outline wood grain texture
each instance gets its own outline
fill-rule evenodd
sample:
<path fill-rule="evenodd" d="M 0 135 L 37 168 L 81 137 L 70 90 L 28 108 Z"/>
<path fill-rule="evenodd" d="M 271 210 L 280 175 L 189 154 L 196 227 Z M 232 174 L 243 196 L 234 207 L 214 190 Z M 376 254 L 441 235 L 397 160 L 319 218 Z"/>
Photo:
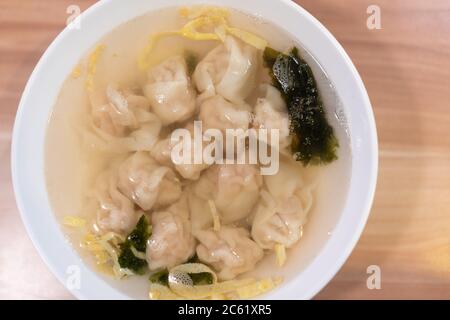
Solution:
<path fill-rule="evenodd" d="M 389 299 L 404 298 L 411 299 L 426 298 L 450 299 L 450 103 L 448 98 L 450 90 L 450 7 L 449 0 L 346 0 L 297 0 L 300 4 L 324 24 L 337 38 L 349 54 L 364 80 L 372 102 L 377 122 L 380 146 L 380 173 L 374 206 L 366 228 L 357 246 L 344 266 L 332 281 L 318 294 L 317 299 Z M 67 18 L 66 9 L 70 4 L 79 5 L 83 10 L 96 1 L 90 0 L 0 0 L 0 243 L 4 243 L 0 251 L 0 298 L 51 299 L 72 298 L 48 270 L 33 247 L 20 220 L 11 187 L 10 166 L 10 144 L 13 121 L 22 90 L 33 68 L 45 49 L 64 26 Z M 382 30 L 370 30 L 366 27 L 367 7 L 373 3 L 381 7 Z M 381 290 L 369 290 L 366 286 L 367 275 L 366 270 L 369 265 L 380 265 L 382 274 Z"/>

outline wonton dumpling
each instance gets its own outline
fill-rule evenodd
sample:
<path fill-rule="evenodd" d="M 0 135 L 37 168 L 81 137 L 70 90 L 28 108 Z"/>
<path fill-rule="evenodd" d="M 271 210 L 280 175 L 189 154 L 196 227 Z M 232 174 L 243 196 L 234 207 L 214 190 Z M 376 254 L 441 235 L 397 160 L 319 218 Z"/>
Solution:
<path fill-rule="evenodd" d="M 171 158 L 172 147 L 170 141 L 170 136 L 169 138 L 163 139 L 158 141 L 154 146 L 150 152 L 151 156 L 159 163 L 167 166 L 172 167 L 173 165 Z"/>
<path fill-rule="evenodd" d="M 92 110 L 95 124 L 104 131 L 112 135 L 119 136 L 125 135 L 127 130 L 137 128 L 139 125 L 139 121 L 136 116 L 135 112 L 142 111 L 149 111 L 150 106 L 149 102 L 145 97 L 134 95 L 128 92 L 120 92 L 117 87 L 113 85 L 109 85 L 105 91 L 105 97 L 102 92 L 91 93 L 91 100 L 93 103 Z M 100 101 L 106 97 L 107 101 Z"/>
<path fill-rule="evenodd" d="M 187 190 L 188 198 L 188 202 L 190 213 L 190 218 L 192 226 L 192 232 L 195 236 L 199 230 L 205 230 L 213 227 L 213 217 L 210 205 L 207 200 L 201 197 L 196 194 L 194 189 L 191 185 Z"/>
<path fill-rule="evenodd" d="M 175 169 L 183 178 L 191 180 L 195 180 L 199 179 L 201 172 L 209 167 L 210 165 L 203 163 L 195 164 L 193 158 L 194 146 L 193 125 L 188 125 L 185 129 L 189 130 L 191 134 L 191 150 L 185 150 L 191 157 L 191 163 L 181 164 L 174 164 L 171 156 L 172 150 L 175 144 L 171 142 L 171 137 L 161 140 L 157 143 L 155 145 L 151 152 L 152 156 L 161 164 L 168 166 Z"/>
<path fill-rule="evenodd" d="M 173 146 L 169 138 L 167 138 L 158 142 L 155 146 L 153 152 L 152 150 L 152 155 L 155 155 L 155 158 L 159 163 L 167 165 L 174 168 L 183 178 L 190 180 L 198 180 L 202 171 L 209 167 L 209 165 L 204 163 L 198 164 L 194 164 L 193 161 L 189 164 L 185 164 L 175 165 L 171 158 L 171 153 Z M 160 155 L 156 155 L 159 151 Z"/>
<path fill-rule="evenodd" d="M 148 263 L 150 270 L 156 270 L 164 268 L 170 268 L 185 262 L 194 255 L 195 249 L 195 239 L 191 233 L 191 225 L 189 219 L 189 212 L 186 197 L 182 197 L 179 201 L 165 210 L 152 213 L 152 234 L 147 244 L 146 254 Z"/>
<path fill-rule="evenodd" d="M 135 226 L 139 218 L 139 214 L 134 209 L 134 205 L 130 199 L 129 199 L 118 190 L 117 183 L 117 178 L 112 174 L 112 171 L 106 171 L 96 180 L 95 191 L 96 200 L 98 203 L 99 209 L 97 212 L 97 225 L 103 232 L 111 231 L 123 234 L 128 234 Z"/>
<path fill-rule="evenodd" d="M 224 44 L 220 45 L 211 51 L 196 67 L 193 77 L 198 91 L 202 93 L 201 100 L 216 95 L 220 95 L 230 101 L 237 102 L 242 102 L 248 97 L 253 88 L 258 67 L 257 50 L 253 47 L 245 44 L 233 37 L 228 36 Z"/>
<path fill-rule="evenodd" d="M 264 181 L 268 191 L 263 190 L 261 193 L 263 202 L 259 203 L 254 213 L 251 235 L 254 240 L 264 249 L 273 249 L 275 244 L 280 244 L 289 247 L 296 243 L 302 235 L 302 226 L 306 223 L 307 215 L 311 209 L 313 200 L 311 186 L 306 184 L 301 178 L 298 165 L 286 162 L 280 165 L 279 172 L 275 175 L 264 176 Z"/>
<path fill-rule="evenodd" d="M 126 160 L 122 164 L 119 169 L 119 180 L 118 185 L 120 190 L 131 199 L 140 207 L 144 210 L 149 210 L 154 206 L 158 207 L 168 205 L 174 202 L 180 198 L 182 192 L 180 183 L 171 169 L 167 167 L 161 166 L 145 152 L 137 152 L 132 155 Z"/>
<path fill-rule="evenodd" d="M 202 122 L 203 126 L 203 130 L 212 129 L 217 129 L 225 133 L 227 129 L 241 129 L 245 130 L 248 129 L 251 119 L 251 115 L 249 111 L 241 107 L 227 101 L 222 97 L 217 95 L 206 100 L 201 104 L 199 118 Z"/>
<path fill-rule="evenodd" d="M 218 278 L 222 280 L 227 280 L 235 278 L 239 274 L 252 270 L 257 262 L 263 257 L 263 251 L 255 242 L 250 239 L 249 233 L 246 229 L 229 227 L 224 226 L 217 232 L 210 230 L 197 232 L 196 236 L 200 243 L 197 247 L 196 253 L 201 261 L 211 265 L 214 269 L 218 271 Z"/>
<path fill-rule="evenodd" d="M 156 141 L 162 126 L 160 119 L 150 112 L 150 104 L 147 98 L 136 94 L 129 90 L 120 90 L 114 85 L 110 85 L 103 91 L 96 91 L 90 95 L 93 119 L 92 126 L 93 135 L 87 136 L 92 144 L 102 149 L 115 152 L 132 151 L 149 151 Z"/>
<path fill-rule="evenodd" d="M 268 132 L 272 129 L 279 129 L 279 146 L 281 150 L 291 144 L 290 129 L 290 122 L 286 104 L 283 99 L 280 92 L 275 87 L 265 84 L 267 85 L 261 85 L 261 91 L 263 92 L 263 96 L 258 99 L 254 111 L 255 116 L 253 120 L 253 126 L 257 129 L 268 129 Z M 269 139 L 268 144 L 274 145 Z M 268 133 L 270 140 L 270 131 Z"/>
<path fill-rule="evenodd" d="M 196 99 L 194 90 L 191 86 L 187 71 L 186 63 L 183 57 L 179 56 L 175 56 L 164 61 L 150 70 L 148 74 L 148 81 L 144 88 L 145 96 L 149 99 L 153 111 L 162 121 L 165 125 L 186 120 L 195 114 L 196 110 Z"/>
<path fill-rule="evenodd" d="M 194 188 L 196 195 L 207 200 L 213 200 L 216 208 L 220 214 L 221 220 L 225 223 L 232 223 L 243 219 L 247 217 L 259 199 L 259 192 L 263 182 L 258 167 L 254 165 L 246 164 L 224 164 L 222 165 L 215 165 L 206 171 L 202 176 Z"/>

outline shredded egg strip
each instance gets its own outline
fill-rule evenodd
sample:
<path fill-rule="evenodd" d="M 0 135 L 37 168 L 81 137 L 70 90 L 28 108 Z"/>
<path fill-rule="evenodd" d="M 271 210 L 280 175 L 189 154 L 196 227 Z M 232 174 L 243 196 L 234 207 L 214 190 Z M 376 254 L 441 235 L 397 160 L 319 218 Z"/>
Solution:
<path fill-rule="evenodd" d="M 85 82 L 86 87 L 89 92 L 92 92 L 94 88 L 94 77 L 96 73 L 97 65 L 99 59 L 102 53 L 105 48 L 105 46 L 100 44 L 95 49 L 90 55 L 88 59 L 87 71 L 86 84 Z"/>
<path fill-rule="evenodd" d="M 221 226 L 219 214 L 218 213 L 215 204 L 213 200 L 208 200 L 208 204 L 213 218 L 213 230 L 216 231 L 220 231 Z"/>
<path fill-rule="evenodd" d="M 206 6 L 193 6 L 191 7 L 183 7 L 179 9 L 179 15 L 184 18 L 190 19 L 194 19 L 204 15 L 213 16 L 227 18 L 228 18 L 230 14 L 228 10 L 223 8 Z"/>
<path fill-rule="evenodd" d="M 240 287 L 236 290 L 238 294 L 241 299 L 247 299 L 255 297 L 255 296 L 263 294 L 271 290 L 277 286 L 282 282 L 281 278 L 267 278 L 259 281 L 253 282 L 253 283 L 246 286 Z"/>
<path fill-rule="evenodd" d="M 140 69 L 147 70 L 151 65 L 149 57 L 156 42 L 164 36 L 178 35 L 196 41 L 205 41 L 209 40 L 216 41 L 224 41 L 227 33 L 236 37 L 248 44 L 260 50 L 264 50 L 268 44 L 266 40 L 250 32 L 237 28 L 229 26 L 227 20 L 229 13 L 225 9 L 202 7 L 203 8 L 191 10 L 184 8 L 180 10 L 180 15 L 189 19 L 194 19 L 187 23 L 180 30 L 157 33 L 151 36 L 148 43 L 138 58 L 138 64 Z M 214 32 L 200 32 L 199 28 L 212 27 Z"/>
<path fill-rule="evenodd" d="M 277 262 L 278 266 L 282 267 L 285 263 L 287 258 L 286 253 L 286 249 L 284 245 L 280 244 L 275 244 L 274 248 L 277 260 Z"/>
<path fill-rule="evenodd" d="M 143 260 L 146 260 L 146 254 L 137 250 L 134 246 L 131 246 L 130 248 L 132 252 L 135 257 Z"/>
<path fill-rule="evenodd" d="M 86 220 L 82 218 L 74 216 L 64 216 L 63 221 L 63 225 L 76 228 L 83 227 L 86 225 Z"/>
<path fill-rule="evenodd" d="M 82 73 L 82 69 L 80 64 L 77 64 L 74 68 L 71 73 L 71 77 L 74 79 L 78 79 L 81 75 Z"/>
<path fill-rule="evenodd" d="M 122 278 L 125 276 L 135 275 L 132 271 L 127 269 L 121 268 L 118 262 L 118 244 L 125 240 L 123 236 L 113 232 L 109 232 L 102 236 L 98 236 L 88 232 L 81 244 L 81 247 L 91 252 L 95 258 L 98 269 L 104 273 L 113 275 L 118 278 Z"/>

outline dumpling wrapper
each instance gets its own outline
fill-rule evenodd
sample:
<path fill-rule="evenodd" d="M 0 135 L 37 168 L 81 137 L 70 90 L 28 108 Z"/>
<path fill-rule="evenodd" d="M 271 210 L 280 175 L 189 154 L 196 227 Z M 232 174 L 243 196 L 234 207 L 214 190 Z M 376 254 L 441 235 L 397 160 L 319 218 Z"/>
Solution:
<path fill-rule="evenodd" d="M 226 129 L 238 129 L 247 130 L 251 122 L 251 115 L 250 111 L 246 105 L 232 103 L 226 100 L 221 95 L 217 95 L 203 101 L 200 106 L 199 120 L 202 120 L 203 130 L 212 129 L 218 129 L 224 134 L 226 133 Z"/>
<path fill-rule="evenodd" d="M 94 191 L 94 196 L 98 205 L 98 209 L 96 213 L 96 224 L 104 232 L 112 231 L 121 234 L 128 234 L 135 226 L 139 218 L 139 214 L 135 211 L 133 202 L 118 189 L 117 182 L 117 178 L 115 174 L 115 169 L 113 168 L 102 173 L 96 180 Z"/>
<path fill-rule="evenodd" d="M 145 95 L 149 100 L 153 111 L 162 121 L 164 125 L 185 121 L 195 114 L 196 110 L 196 95 L 194 90 L 191 86 L 189 77 L 187 73 L 187 68 L 185 60 L 182 56 L 174 56 L 164 61 L 151 69 L 148 73 L 148 80 L 143 90 Z"/>
<path fill-rule="evenodd" d="M 157 211 L 152 213 L 152 235 L 148 241 L 146 253 L 148 265 L 150 270 L 156 270 L 166 268 L 171 268 L 185 262 L 194 255 L 196 242 L 191 232 L 191 224 L 189 218 L 189 209 L 186 196 L 184 196 L 177 202 L 165 210 Z"/>
<path fill-rule="evenodd" d="M 176 145 L 176 143 L 172 143 L 171 136 L 157 142 L 151 152 L 151 154 L 155 160 L 156 160 L 161 164 L 167 166 L 176 170 L 184 179 L 193 180 L 199 180 L 201 172 L 208 168 L 210 165 L 202 161 L 202 163 L 194 163 L 194 145 L 193 124 L 188 124 L 184 129 L 188 130 L 191 135 L 190 146 L 190 150 L 188 147 L 185 151 L 183 145 L 181 149 L 183 153 L 185 152 L 189 155 L 190 159 L 190 163 L 175 164 L 172 158 L 172 153 L 173 149 Z M 203 147 L 207 144 L 203 141 Z"/>
<path fill-rule="evenodd" d="M 298 166 L 285 160 L 280 166 L 279 172 L 275 175 L 269 176 L 264 176 L 264 180 L 267 190 L 261 192 L 262 199 L 256 208 L 253 217 L 251 234 L 253 239 L 264 249 L 274 249 L 277 244 L 284 245 L 287 249 L 297 242 L 302 237 L 302 228 L 307 220 L 307 216 L 313 205 L 312 186 L 304 181 Z"/>
<path fill-rule="evenodd" d="M 286 104 L 282 97 L 280 92 L 275 87 L 265 84 L 260 86 L 261 95 L 257 100 L 254 110 L 254 116 L 252 125 L 256 130 L 265 129 L 270 130 L 275 129 L 279 130 L 279 140 L 276 146 L 276 142 L 269 139 L 266 142 L 271 145 L 280 149 L 284 149 L 290 146 L 292 140 L 290 134 L 290 123 L 289 116 Z"/>
<path fill-rule="evenodd" d="M 151 158 L 149 154 L 144 152 L 136 152 L 123 162 L 119 168 L 118 173 L 118 186 L 121 192 L 136 203 L 142 210 L 148 210 L 168 205 L 176 201 L 180 198 L 182 193 L 180 181 L 176 177 L 175 173 L 170 168 L 159 165 L 155 160 Z"/>
<path fill-rule="evenodd" d="M 221 221 L 226 224 L 240 221 L 248 216 L 258 201 L 260 189 L 263 183 L 262 177 L 260 174 L 259 169 L 256 165 L 242 164 L 225 164 L 221 165 L 214 165 L 205 172 L 194 187 L 195 192 L 197 196 L 204 199 L 205 201 L 210 200 L 214 201 L 215 206 L 219 213 Z"/>
<path fill-rule="evenodd" d="M 200 99 L 205 99 L 216 95 L 220 95 L 231 102 L 242 103 L 250 94 L 255 84 L 259 63 L 257 55 L 257 49 L 242 42 L 231 36 L 228 36 L 224 43 L 212 50 L 197 66 L 193 75 L 194 81 L 198 90 L 201 94 Z"/>
<path fill-rule="evenodd" d="M 249 233 L 246 229 L 224 226 L 218 231 L 208 230 L 197 232 L 196 237 L 200 243 L 197 247 L 197 254 L 200 260 L 212 266 L 218 273 L 218 278 L 222 280 L 228 280 L 233 279 L 238 275 L 248 271 L 253 270 L 256 264 L 263 256 L 263 251 L 250 237 Z"/>
<path fill-rule="evenodd" d="M 90 93 L 90 100 L 92 112 L 92 121 L 90 121 L 86 130 L 83 130 L 83 136 L 85 143 L 103 151 L 118 153 L 132 151 L 149 151 L 157 140 L 159 134 L 162 126 L 160 119 L 150 111 L 150 104 L 148 99 L 129 90 L 119 90 L 116 85 L 109 85 L 106 88 Z"/>

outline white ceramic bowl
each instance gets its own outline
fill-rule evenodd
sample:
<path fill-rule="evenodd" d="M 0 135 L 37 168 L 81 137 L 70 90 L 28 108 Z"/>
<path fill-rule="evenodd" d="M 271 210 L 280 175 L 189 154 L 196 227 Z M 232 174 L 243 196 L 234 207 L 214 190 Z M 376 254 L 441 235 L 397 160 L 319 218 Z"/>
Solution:
<path fill-rule="evenodd" d="M 130 297 L 111 285 L 81 262 L 79 257 L 66 241 L 50 207 L 44 176 L 44 147 L 46 128 L 51 111 L 62 83 L 81 56 L 103 36 L 122 23 L 149 11 L 168 6 L 182 6 L 203 3 L 232 7 L 252 14 L 256 14 L 286 30 L 314 56 L 328 74 L 343 104 L 348 122 L 351 139 L 352 158 L 351 179 L 345 206 L 331 235 L 311 263 L 282 287 L 266 295 L 266 299 L 309 299 L 327 284 L 345 262 L 358 240 L 366 222 L 373 199 L 376 184 L 378 157 L 376 129 L 370 102 L 360 76 L 344 50 L 330 33 L 314 18 L 299 6 L 287 0 L 130 0 L 109 0 L 99 2 L 83 13 L 81 22 L 84 32 L 66 29 L 52 43 L 39 62 L 29 80 L 22 96 L 15 123 L 12 147 L 12 172 L 15 194 L 22 219 L 33 242 L 42 257 L 59 280 L 66 284 L 67 266 L 79 264 L 82 278 L 81 288 L 69 288 L 76 297 L 88 299 L 125 299 Z"/>

